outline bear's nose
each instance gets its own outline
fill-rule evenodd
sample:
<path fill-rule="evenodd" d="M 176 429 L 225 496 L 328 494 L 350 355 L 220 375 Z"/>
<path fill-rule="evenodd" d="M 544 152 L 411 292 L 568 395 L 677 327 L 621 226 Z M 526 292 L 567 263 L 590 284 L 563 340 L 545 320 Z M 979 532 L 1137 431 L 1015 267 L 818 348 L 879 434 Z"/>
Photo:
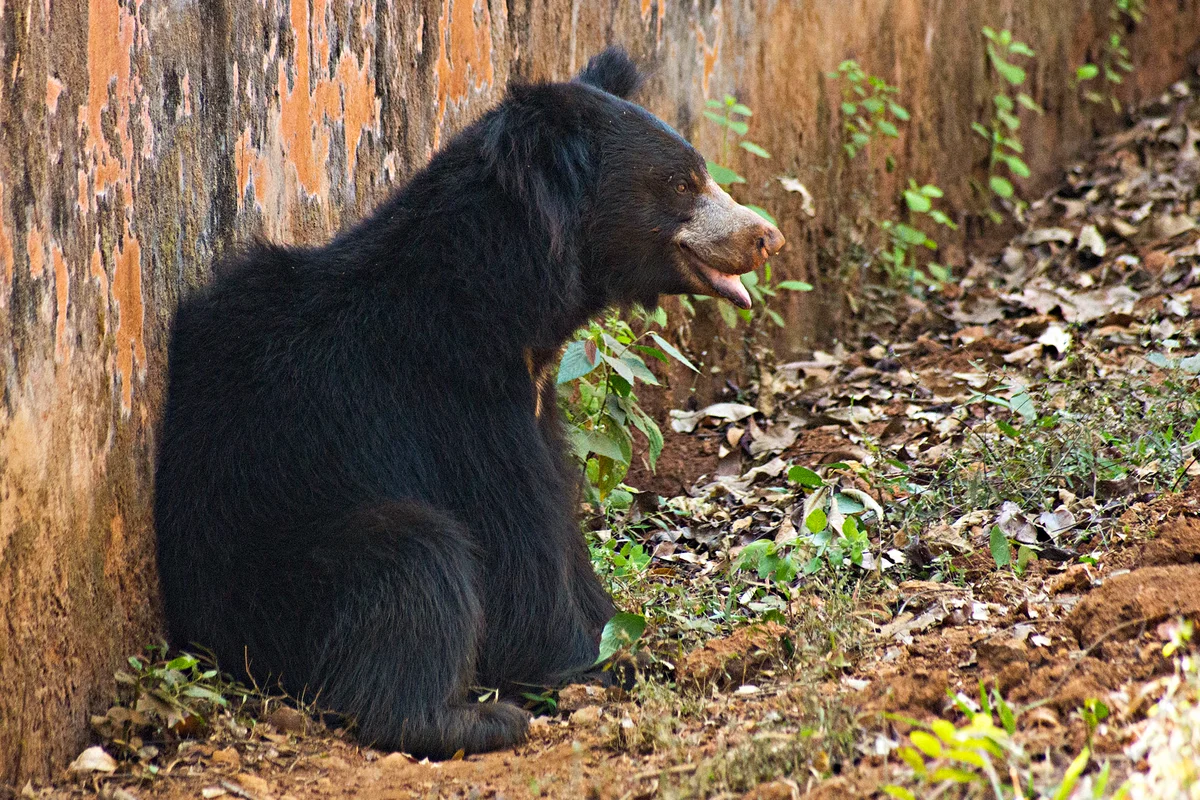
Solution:
<path fill-rule="evenodd" d="M 757 239 L 756 248 L 765 259 L 779 251 L 785 242 L 783 235 L 775 226 L 764 222 L 761 230 Z"/>
<path fill-rule="evenodd" d="M 763 220 L 757 225 L 757 229 L 754 233 L 754 263 L 755 268 L 762 265 L 769 257 L 779 251 L 785 241 L 781 232 L 773 225 Z"/>

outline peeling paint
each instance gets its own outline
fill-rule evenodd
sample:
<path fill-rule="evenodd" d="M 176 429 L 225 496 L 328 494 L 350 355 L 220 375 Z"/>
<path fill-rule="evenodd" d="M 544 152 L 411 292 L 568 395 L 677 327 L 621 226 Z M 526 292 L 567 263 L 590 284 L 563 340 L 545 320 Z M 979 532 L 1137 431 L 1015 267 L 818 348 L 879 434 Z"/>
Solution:
<path fill-rule="evenodd" d="M 56 360 L 61 363 L 69 359 L 70 351 L 66 338 L 66 327 L 69 296 L 69 276 L 63 251 L 57 243 L 52 241 L 50 247 L 55 279 L 56 307 L 55 349 Z"/>
<path fill-rule="evenodd" d="M 705 98 L 710 97 L 710 88 L 711 78 L 718 61 L 723 30 L 721 9 L 719 4 L 714 7 L 711 16 L 715 32 L 713 45 L 709 46 L 706 33 L 701 25 L 697 24 L 696 31 L 698 50 L 703 59 L 702 74 L 702 93 Z"/>
<path fill-rule="evenodd" d="M 112 295 L 118 311 L 118 320 L 116 330 L 116 368 L 122 380 L 121 413 L 128 414 L 131 410 L 134 358 L 144 375 L 146 352 L 144 342 L 144 307 L 141 277 L 141 253 L 139 241 L 130 235 L 114 254 L 114 268 L 112 284 Z"/>
<path fill-rule="evenodd" d="M 33 224 L 27 234 L 26 248 L 28 258 L 30 277 L 39 278 L 44 272 L 46 260 L 46 243 L 44 235 L 39 224 Z"/>
<path fill-rule="evenodd" d="M 259 155 L 251 143 L 251 129 L 247 126 L 237 140 L 235 146 L 235 164 L 238 193 L 237 197 L 239 210 L 241 207 L 250 181 L 257 176 L 254 185 L 255 202 L 258 208 L 265 208 L 267 184 L 267 160 Z"/>
<path fill-rule="evenodd" d="M 294 88 L 289 91 L 285 66 L 280 64 L 278 84 L 281 104 L 278 120 L 280 138 L 288 162 L 295 171 L 300 187 L 310 196 L 324 196 L 328 187 L 328 175 L 324 167 L 329 155 L 330 134 L 322 118 L 345 121 L 348 164 L 351 177 L 355 167 L 357 146 L 364 128 L 376 117 L 374 81 L 365 66 L 360 68 L 352 54 L 346 52 L 340 61 L 336 80 L 321 79 L 312 87 L 310 76 L 310 38 L 316 40 L 321 68 L 328 62 L 328 44 L 324 0 L 314 0 L 314 18 L 310 27 L 308 3 L 303 0 L 293 0 L 291 4 L 291 24 L 296 37 Z M 348 117 L 347 110 L 353 114 L 353 122 Z"/>
<path fill-rule="evenodd" d="M 133 155 L 133 144 L 130 134 L 130 107 L 133 103 L 132 78 L 136 21 L 116 0 L 90 0 L 88 10 L 88 56 L 87 65 L 89 80 L 87 103 L 80 106 L 79 117 L 80 133 L 86 133 L 83 157 L 93 185 L 92 192 L 102 194 L 119 182 L 127 182 Z M 117 125 L 113 126 L 120 141 L 120 153 L 113 153 L 102 131 L 102 114 L 108 106 L 109 86 L 115 83 Z M 94 212 L 95 204 L 81 177 L 80 194 L 83 208 Z"/>
<path fill-rule="evenodd" d="M 53 115 L 57 113 L 57 108 L 60 95 L 64 88 L 63 83 L 52 75 L 47 77 L 46 102 L 46 106 L 49 114 Z"/>
<path fill-rule="evenodd" d="M 482 13 L 477 15 L 472 0 L 443 0 L 443 9 L 438 21 L 438 56 L 434 69 L 437 80 L 437 105 L 433 143 L 435 150 L 440 144 L 447 108 L 466 100 L 471 90 L 480 91 L 494 82 L 494 76 L 490 12 L 486 3 L 482 3 Z"/>
<path fill-rule="evenodd" d="M 100 288 L 100 296 L 103 300 L 100 316 L 100 332 L 102 336 L 107 328 L 107 323 L 108 293 L 109 283 L 107 274 L 104 269 L 100 247 L 99 234 L 97 234 L 90 261 L 89 273 L 91 277 L 96 278 Z"/>
<path fill-rule="evenodd" d="M 50 246 L 50 263 L 54 264 L 54 295 L 56 316 L 54 320 L 54 358 L 60 362 L 70 359 L 71 349 L 67 347 L 67 304 L 71 281 L 67 273 L 67 263 L 57 242 L 51 241 Z"/>
<path fill-rule="evenodd" d="M 661 45 L 662 39 L 663 22 L 665 15 L 665 6 L 666 0 L 641 0 L 641 16 L 643 23 L 648 24 L 652 7 L 657 3 L 656 28 L 656 45 Z"/>
<path fill-rule="evenodd" d="M 253 180 L 255 201 L 277 225 L 289 210 L 289 200 L 300 192 L 320 200 L 328 196 L 331 177 L 327 166 L 332 139 L 330 125 L 341 122 L 344 133 L 348 183 L 353 186 L 359 145 L 366 132 L 379 130 L 380 105 L 371 68 L 373 56 L 368 52 L 360 63 L 354 52 L 343 51 L 332 77 L 327 76 L 330 46 L 325 0 L 313 0 L 312 19 L 306 0 L 293 0 L 290 7 L 290 20 L 295 39 L 293 75 L 289 82 L 287 64 L 281 61 L 277 68 L 277 90 L 280 101 L 279 113 L 273 116 L 269 139 L 259 148 L 254 147 L 250 127 L 244 128 L 235 145 L 239 209 L 248 187 Z M 267 209 L 267 199 L 271 196 L 281 197 L 282 208 Z M 315 50 L 316 82 L 312 81 L 313 54 Z M 363 19 L 373 23 L 373 15 Z"/>

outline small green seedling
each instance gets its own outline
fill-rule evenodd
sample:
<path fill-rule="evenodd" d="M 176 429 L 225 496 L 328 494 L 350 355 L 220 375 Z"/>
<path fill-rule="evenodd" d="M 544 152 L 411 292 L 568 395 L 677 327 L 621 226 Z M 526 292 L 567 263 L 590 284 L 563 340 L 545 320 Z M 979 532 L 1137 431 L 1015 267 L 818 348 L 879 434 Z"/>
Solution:
<path fill-rule="evenodd" d="M 1009 30 L 995 31 L 989 27 L 983 27 L 983 34 L 986 39 L 986 51 L 990 62 L 997 75 L 1002 79 L 1000 89 L 992 98 L 992 114 L 987 126 L 978 122 L 972 123 L 972 130 L 989 144 L 987 163 L 988 177 L 985 185 L 973 184 L 985 201 L 985 212 L 993 222 L 1000 222 L 1004 218 L 993 206 L 994 198 L 1009 203 L 1019 218 L 1028 204 L 1017 196 L 1015 187 L 1010 178 L 1028 178 L 1032 172 L 1021 157 L 1025 150 L 1020 138 L 1021 123 L 1018 106 L 1041 114 L 1044 110 L 1022 89 L 1028 78 L 1026 70 L 1017 64 L 1018 59 L 1035 57 L 1035 52 L 1024 43 L 1015 39 Z"/>

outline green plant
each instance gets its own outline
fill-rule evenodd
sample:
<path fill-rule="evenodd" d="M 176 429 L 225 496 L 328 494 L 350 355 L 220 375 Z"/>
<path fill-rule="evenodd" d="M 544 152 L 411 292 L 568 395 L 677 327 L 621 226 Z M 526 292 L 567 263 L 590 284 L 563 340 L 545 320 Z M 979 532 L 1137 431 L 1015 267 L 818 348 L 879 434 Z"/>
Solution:
<path fill-rule="evenodd" d="M 652 385 L 658 385 L 658 379 L 648 368 L 642 356 L 649 356 L 665 363 L 674 360 L 695 371 L 695 366 L 654 329 L 667 325 L 666 311 L 658 307 L 654 312 L 638 312 L 643 329 L 640 334 L 616 311 L 610 312 L 604 320 L 591 322 L 566 348 L 560 362 L 557 378 L 561 406 L 569 424 L 568 434 L 574 453 L 584 468 L 586 479 L 586 498 L 589 502 L 614 504 L 618 508 L 628 507 L 633 495 L 618 488 L 631 463 L 633 451 L 631 429 L 637 429 L 647 440 L 649 464 L 653 470 L 663 445 L 662 433 L 654 419 L 641 408 L 634 390 L 638 381 Z"/>
<path fill-rule="evenodd" d="M 844 571 L 847 564 L 860 568 L 871 568 L 875 561 L 867 531 L 871 524 L 877 525 L 882 521 L 884 513 L 878 502 L 865 492 L 835 479 L 826 479 L 806 467 L 796 465 L 789 468 L 787 475 L 790 482 L 797 485 L 802 492 L 808 492 L 804 499 L 803 512 L 803 530 L 796 544 L 805 548 L 805 560 L 798 570 L 806 575 L 815 574 L 826 566 L 837 574 Z M 849 469 L 846 464 L 830 464 L 827 470 Z"/>
<path fill-rule="evenodd" d="M 919 786 L 932 788 L 944 784 L 982 784 L 988 786 L 997 798 L 1011 795 L 1026 796 L 1023 787 L 1012 785 L 1012 767 L 1023 768 L 1029 759 L 1012 737 L 1013 730 L 1008 725 L 997 727 L 990 712 L 976 711 L 969 714 L 967 723 L 960 727 L 945 719 L 937 719 L 927 725 L 911 720 L 903 720 L 919 727 L 909 734 L 909 745 L 902 747 L 896 752 L 910 769 L 912 777 Z M 885 794 L 904 800 L 914 800 L 918 795 L 900 784 L 890 784 L 883 787 Z"/>
<path fill-rule="evenodd" d="M 624 649 L 633 648 L 645 632 L 647 624 L 645 618 L 641 615 L 625 612 L 618 612 L 606 624 L 602 632 L 599 647 L 599 653 L 596 664 L 605 662 Z"/>
<path fill-rule="evenodd" d="M 989 549 L 996 567 L 1000 569 L 1011 566 L 1014 573 L 1019 577 L 1024 575 L 1030 561 L 1036 558 L 1036 548 L 1025 544 L 1020 544 L 1017 549 L 1017 557 L 1014 563 L 1012 556 L 1012 545 L 999 526 L 992 526 L 989 532 Z"/>
<path fill-rule="evenodd" d="M 1111 766 L 1106 762 L 1085 788 L 1080 783 L 1080 778 L 1091 757 L 1091 744 L 1083 748 L 1067 767 L 1058 785 L 1038 786 L 1029 757 L 1015 740 L 1018 714 L 995 689 L 988 691 L 981 682 L 978 703 L 960 693 L 949 693 L 956 707 L 967 719 L 962 726 L 942 717 L 927 724 L 915 720 L 889 715 L 894 719 L 916 727 L 909 735 L 909 743 L 895 751 L 909 769 L 903 781 L 882 786 L 887 795 L 904 800 L 942 794 L 955 785 L 977 791 L 967 796 L 979 796 L 980 789 L 996 798 L 1040 798 L 1063 800 L 1077 796 L 1076 789 L 1083 788 L 1087 796 L 1101 799 L 1107 790 Z M 910 786 L 923 790 L 919 795 Z"/>
<path fill-rule="evenodd" d="M 986 51 L 992 67 L 1002 80 L 1002 88 L 992 98 L 990 118 L 987 125 L 978 122 L 972 123 L 972 130 L 989 144 L 986 184 L 972 183 L 984 199 L 984 210 L 993 222 L 1000 222 L 1004 217 L 992 206 L 995 197 L 1010 204 L 1019 219 L 1027 204 L 1017 196 L 1013 182 L 1003 172 L 1015 178 L 1028 178 L 1031 172 L 1021 156 L 1025 151 L 1020 139 L 1021 123 L 1018 106 L 1042 114 L 1042 109 L 1022 88 L 1028 77 L 1026 70 L 1014 62 L 1017 58 L 1035 58 L 1035 52 L 1024 43 L 1015 39 L 1009 30 L 997 32 L 986 26 L 981 30 L 986 39 Z"/>
<path fill-rule="evenodd" d="M 184 653 L 168 660 L 166 644 L 146 646 L 144 656 L 132 656 L 127 659 L 130 670 L 116 671 L 117 697 L 105 714 L 91 717 L 91 726 L 110 746 L 116 757 L 141 762 L 144 777 L 154 777 L 160 771 L 156 762 L 163 744 L 206 733 L 217 717 L 230 711 L 230 698 L 241 698 L 242 704 L 255 693 L 234 683 L 196 656 Z"/>
<path fill-rule="evenodd" d="M 936 463 L 902 462 L 884 457 L 878 460 L 869 481 L 892 495 L 882 536 L 920 536 L 925 531 L 982 513 L 971 525 L 983 528 L 996 567 L 1020 571 L 1036 556 L 1041 545 L 1012 543 L 1002 534 L 987 535 L 1002 504 L 1009 501 L 1032 519 L 1058 505 L 1063 491 L 1086 505 L 1094 501 L 1105 504 L 1105 514 L 1078 514 L 1074 524 L 1056 534 L 1058 545 L 1072 548 L 1086 542 L 1092 548 L 1106 547 L 1122 510 L 1142 491 L 1179 490 L 1195 471 L 1194 443 L 1200 440 L 1200 390 L 1193 375 L 1164 360 L 1162 372 L 1150 378 L 1117 374 L 1104 379 L 1078 376 L 1070 354 L 1053 381 L 1019 384 L 1000 375 L 951 414 L 956 443 Z M 951 564 L 936 561 L 932 566 L 937 576 L 946 577 Z"/>
<path fill-rule="evenodd" d="M 1086 749 L 1094 752 L 1094 738 L 1097 728 L 1110 716 L 1110 710 L 1104 702 L 1095 698 L 1088 698 L 1078 712 L 1080 717 L 1084 721 L 1086 730 Z"/>
<path fill-rule="evenodd" d="M 887 237 L 888 245 L 881 254 L 889 280 L 894 283 L 907 283 L 910 292 L 915 292 L 917 283 L 935 290 L 952 278 L 951 273 L 947 268 L 933 261 L 928 262 L 921 268 L 916 257 L 917 248 L 923 247 L 934 252 L 938 247 L 937 242 L 915 224 L 921 219 L 926 218 L 938 225 L 957 231 L 958 226 L 942 211 L 933 207 L 934 200 L 942 198 L 944 194 L 940 188 L 931 184 L 920 186 L 910 177 L 907 188 L 901 193 L 912 224 L 890 220 L 881 220 L 876 223 Z"/>
<path fill-rule="evenodd" d="M 1076 70 L 1075 81 L 1078 86 L 1084 87 L 1083 96 L 1089 102 L 1098 104 L 1107 101 L 1116 114 L 1122 109 L 1116 93 L 1117 87 L 1123 83 L 1123 74 L 1130 74 L 1134 68 L 1128 48 L 1123 44 L 1122 31 L 1126 22 L 1136 25 L 1142 21 L 1146 10 L 1144 0 L 1114 0 L 1108 13 L 1112 23 L 1109 32 L 1100 45 L 1099 63 L 1089 62 L 1082 65 Z M 1103 82 L 1093 88 L 1084 85 L 1101 78 Z"/>
<path fill-rule="evenodd" d="M 948 269 L 935 262 L 929 262 L 922 270 L 917 259 L 918 248 L 937 249 L 937 242 L 918 226 L 922 218 L 953 230 L 958 228 L 946 213 L 933 207 L 934 201 L 945 196 L 940 188 L 933 184 L 920 185 L 910 177 L 901 194 L 908 217 L 908 222 L 887 218 L 873 220 L 884 236 L 885 244 L 880 253 L 880 260 L 889 283 L 895 285 L 906 284 L 910 292 L 916 291 L 917 284 L 935 289 L 952 278 Z M 841 81 L 841 110 L 843 133 L 843 150 L 850 162 L 876 139 L 899 137 L 898 125 L 910 121 L 910 114 L 898 101 L 899 89 L 880 77 L 866 73 L 855 60 L 845 60 L 827 77 Z M 895 168 L 895 160 L 888 153 L 885 164 L 889 172 Z"/>
<path fill-rule="evenodd" d="M 716 183 L 728 191 L 736 184 L 743 184 L 747 181 L 732 166 L 735 146 L 757 158 L 770 159 L 770 155 L 764 148 L 747 138 L 752 110 L 732 95 L 725 95 L 723 102 L 711 98 L 706 104 L 705 117 L 722 128 L 718 161 L 710 160 L 706 161 L 709 174 Z M 726 303 L 718 304 L 719 313 L 730 328 L 737 327 L 739 318 L 750 325 L 761 312 L 779 328 L 785 325 L 781 315 L 770 307 L 770 299 L 776 297 L 779 291 L 811 291 L 814 287 L 803 281 L 792 280 L 773 282 L 771 264 L 766 262 L 761 273 L 751 272 L 740 277 L 752 299 L 751 309 L 738 309 Z M 775 218 L 759 205 L 742 204 L 773 224 L 777 224 Z"/>
<path fill-rule="evenodd" d="M 1145 0 L 1114 0 L 1112 7 L 1109 13 L 1110 17 L 1115 21 L 1120 21 L 1122 16 L 1126 17 L 1134 24 L 1140 24 L 1146 12 L 1146 4 Z"/>
<path fill-rule="evenodd" d="M 650 555 L 641 545 L 628 541 L 620 542 L 615 538 L 610 538 L 607 542 L 597 543 L 591 550 L 591 557 L 596 568 L 599 573 L 614 580 L 624 580 L 636 577 L 646 569 L 651 559 Z"/>
<path fill-rule="evenodd" d="M 747 181 L 731 167 L 726 166 L 732 162 L 732 149 L 734 145 L 759 158 L 770 159 L 770 154 L 761 146 L 746 138 L 749 130 L 749 124 L 746 120 L 752 116 L 752 110 L 738 101 L 736 97 L 727 94 L 723 101 L 708 99 L 704 116 L 723 128 L 719 154 L 721 162 L 707 161 L 707 167 L 710 175 L 716 183 L 726 188 L 735 184 L 743 184 Z M 756 206 L 746 206 L 762 213 L 762 209 Z"/>
<path fill-rule="evenodd" d="M 1121 34 L 1114 29 L 1102 43 L 1099 64 L 1088 62 L 1076 69 L 1076 84 L 1084 87 L 1083 96 L 1090 103 L 1099 104 L 1107 101 L 1114 113 L 1120 113 L 1121 109 L 1120 101 L 1116 94 L 1117 87 L 1123 83 L 1123 73 L 1130 74 L 1133 70 L 1129 49 L 1123 45 Z M 1101 77 L 1103 82 L 1094 89 L 1083 86 Z"/>
<path fill-rule="evenodd" d="M 866 73 L 856 61 L 851 59 L 841 62 L 835 70 L 826 74 L 830 79 L 841 81 L 841 105 L 844 139 L 842 147 L 848 158 L 852 160 L 878 136 L 898 138 L 897 122 L 907 122 L 910 118 L 909 112 L 897 101 L 899 89 L 880 77 Z M 895 166 L 890 154 L 887 158 L 889 171 Z"/>

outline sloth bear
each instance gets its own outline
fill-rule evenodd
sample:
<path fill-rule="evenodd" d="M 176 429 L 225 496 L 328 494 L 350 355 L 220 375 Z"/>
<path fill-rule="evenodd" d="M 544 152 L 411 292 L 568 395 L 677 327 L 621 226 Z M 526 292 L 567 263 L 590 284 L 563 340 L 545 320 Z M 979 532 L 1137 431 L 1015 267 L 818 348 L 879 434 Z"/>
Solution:
<path fill-rule="evenodd" d="M 511 85 L 503 102 L 459 134 L 366 219 L 317 248 L 256 243 L 218 271 L 211 285 L 180 304 L 170 335 L 168 388 L 157 456 L 155 512 L 159 568 L 172 644 L 208 648 L 224 668 L 300 695 L 353 720 L 364 743 L 436 758 L 501 748 L 523 739 L 529 715 L 513 704 L 476 702 L 470 688 L 561 684 L 586 673 L 597 659 L 599 635 L 615 608 L 593 572 L 576 515 L 577 483 L 551 414 L 538 415 L 537 374 L 581 324 L 610 304 L 655 306 L 663 293 L 717 294 L 745 308 L 751 302 L 737 275 L 754 270 L 784 243 L 778 230 L 736 203 L 710 179 L 702 157 L 670 127 L 629 100 L 642 76 L 624 51 L 612 47 L 592 59 L 572 82 Z"/>

